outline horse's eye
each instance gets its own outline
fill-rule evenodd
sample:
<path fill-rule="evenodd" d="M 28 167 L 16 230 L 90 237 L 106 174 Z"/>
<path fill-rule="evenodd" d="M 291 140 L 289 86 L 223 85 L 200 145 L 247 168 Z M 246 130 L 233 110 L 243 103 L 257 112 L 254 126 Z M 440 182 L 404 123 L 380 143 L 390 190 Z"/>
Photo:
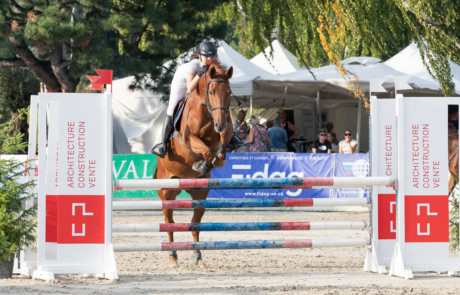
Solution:
<path fill-rule="evenodd" d="M 210 91 L 210 95 L 213 95 L 213 91 Z"/>

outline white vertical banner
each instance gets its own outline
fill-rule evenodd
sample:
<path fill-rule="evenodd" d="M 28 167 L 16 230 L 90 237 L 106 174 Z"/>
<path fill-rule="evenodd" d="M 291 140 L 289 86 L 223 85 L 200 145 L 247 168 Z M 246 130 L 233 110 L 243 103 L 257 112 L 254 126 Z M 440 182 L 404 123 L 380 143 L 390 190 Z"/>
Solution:
<path fill-rule="evenodd" d="M 460 258 L 449 258 L 449 235 L 448 162 L 448 104 L 459 104 L 458 98 L 424 98 L 403 97 L 397 94 L 396 103 L 397 107 L 398 159 L 397 228 L 396 244 L 390 270 L 390 275 L 402 276 L 408 279 L 413 277 L 412 271 L 460 271 Z"/>
<path fill-rule="evenodd" d="M 385 267 L 389 267 L 390 265 L 396 238 L 396 196 L 394 188 L 390 187 L 373 187 L 371 196 L 372 200 L 372 218 L 371 222 L 372 234 L 372 248 L 367 254 L 364 270 L 381 273 L 386 273 Z M 371 108 L 370 112 L 371 132 L 371 176 L 376 177 L 382 176 L 395 177 L 395 171 L 397 166 L 396 159 L 396 154 L 395 99 L 378 99 L 374 96 L 371 96 Z"/>
<path fill-rule="evenodd" d="M 111 208 L 111 158 L 112 154 L 111 133 L 111 98 L 110 94 L 54 94 L 44 93 L 39 95 L 41 109 L 45 109 L 45 105 L 51 104 L 50 113 L 50 125 L 48 139 L 48 155 L 45 186 L 39 188 L 39 251 L 38 270 L 33 277 L 51 279 L 54 273 L 84 273 L 103 274 L 107 272 L 111 263 L 107 259 L 107 250 L 111 242 L 111 209 L 109 213 L 106 207 Z M 55 245 L 54 254 L 47 245 L 50 241 Z M 47 138 L 40 136 L 41 148 Z M 40 133 L 44 130 L 40 121 Z M 44 249 L 40 246 L 46 241 Z M 52 142 L 56 142 L 55 148 Z"/>

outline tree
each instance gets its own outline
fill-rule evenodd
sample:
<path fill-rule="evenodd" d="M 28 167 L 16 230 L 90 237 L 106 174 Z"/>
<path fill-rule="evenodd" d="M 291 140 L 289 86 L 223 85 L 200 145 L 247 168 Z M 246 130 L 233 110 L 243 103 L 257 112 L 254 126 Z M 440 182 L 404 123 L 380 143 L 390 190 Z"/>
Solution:
<path fill-rule="evenodd" d="M 109 68 L 127 75 L 140 73 L 148 74 L 155 79 L 162 79 L 167 83 L 171 75 L 167 75 L 168 69 L 162 69 L 163 63 L 196 45 L 205 38 L 214 37 L 218 38 L 225 35 L 226 22 L 215 22 L 213 26 L 209 26 L 208 13 L 226 1 L 186 0 L 113 0 L 46 0 L 0 0 L 0 44 L 4 41 L 11 43 L 10 55 L 0 59 L 0 67 L 27 67 L 34 75 L 50 92 L 75 92 L 81 76 L 85 74 L 91 74 L 94 68 Z"/>
<path fill-rule="evenodd" d="M 13 69 L 7 68 L 1 69 L 0 67 L 0 109 L 9 110 L 9 113 L 11 120 L 19 120 L 19 123 L 17 124 L 11 129 L 10 136 L 16 136 L 22 132 L 24 135 L 24 140 L 28 140 L 28 130 L 27 117 L 19 119 L 19 110 L 29 106 L 30 96 L 38 93 L 40 86 L 38 80 L 26 69 L 21 68 Z"/>
<path fill-rule="evenodd" d="M 270 44 L 274 37 L 296 54 L 303 65 L 317 67 L 329 62 L 336 64 L 344 77 L 351 83 L 351 87 L 357 96 L 363 98 L 363 93 L 356 90 L 352 75 L 340 66 L 340 60 L 348 56 L 371 55 L 385 60 L 397 53 L 415 39 L 418 45 L 426 66 L 432 75 L 440 84 L 444 93 L 449 96 L 454 90 L 447 58 L 460 64 L 460 1 L 427 0 L 423 1 L 409 0 L 309 0 L 234 0 L 233 5 L 235 15 L 243 17 L 245 22 L 251 24 L 246 27 L 248 34 L 259 50 Z"/>

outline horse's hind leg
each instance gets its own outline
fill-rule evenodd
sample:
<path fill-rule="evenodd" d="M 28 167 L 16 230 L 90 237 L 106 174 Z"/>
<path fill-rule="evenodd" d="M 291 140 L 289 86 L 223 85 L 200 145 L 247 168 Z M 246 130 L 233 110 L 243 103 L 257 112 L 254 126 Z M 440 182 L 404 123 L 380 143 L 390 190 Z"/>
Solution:
<path fill-rule="evenodd" d="M 190 190 L 192 191 L 187 191 L 191 196 L 193 200 L 205 200 L 209 192 L 210 191 L 204 190 Z M 205 209 L 194 209 L 194 214 L 191 221 L 193 223 L 200 223 L 203 216 L 205 212 Z M 204 266 L 204 264 L 202 260 L 201 253 L 199 250 L 195 250 L 193 254 L 193 263 L 196 265 L 200 266 L 200 265 Z M 193 231 L 192 234 L 194 241 L 195 242 L 199 242 L 199 236 L 200 232 L 198 231 Z"/>

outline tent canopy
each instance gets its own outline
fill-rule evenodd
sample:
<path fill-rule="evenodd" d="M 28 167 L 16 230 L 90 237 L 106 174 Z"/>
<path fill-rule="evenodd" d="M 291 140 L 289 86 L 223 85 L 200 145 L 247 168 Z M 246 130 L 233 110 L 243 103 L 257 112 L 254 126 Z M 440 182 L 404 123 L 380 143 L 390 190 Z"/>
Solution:
<path fill-rule="evenodd" d="M 274 75 L 283 74 L 294 72 L 303 69 L 298 63 L 298 59 L 281 44 L 278 40 L 274 40 L 271 45 L 265 48 L 264 52 L 260 53 L 250 60 L 255 65 Z M 273 53 L 271 48 L 271 47 L 273 48 Z"/>
<path fill-rule="evenodd" d="M 254 82 L 254 96 L 253 103 L 255 107 L 273 107 L 280 106 L 296 108 L 301 107 L 306 102 L 315 102 L 318 92 L 319 92 L 323 107 L 335 107 L 338 103 L 343 104 L 356 104 L 357 100 L 348 88 L 348 84 L 337 70 L 335 65 L 311 69 L 315 77 L 306 69 L 300 71 L 277 76 L 273 80 L 257 79 Z M 385 78 L 387 79 L 383 86 L 390 92 L 394 91 L 394 76 L 403 76 L 406 74 L 396 70 L 384 63 L 376 63 L 368 66 L 360 64 L 355 64 L 356 61 L 351 64 L 344 65 L 345 69 L 354 74 L 359 78 L 359 86 L 364 90 L 366 95 L 368 95 L 370 79 Z M 415 89 L 406 91 L 407 94 L 420 95 L 422 92 L 437 96 L 441 95 L 439 84 L 412 76 L 408 82 Z M 354 80 L 353 75 L 349 76 Z"/>
<path fill-rule="evenodd" d="M 221 40 L 219 42 L 220 46 L 218 48 L 218 57 L 222 64 L 223 64 L 227 67 L 233 66 L 233 76 L 230 80 L 230 84 L 233 94 L 237 96 L 250 96 L 253 92 L 252 81 L 258 77 L 265 79 L 272 79 L 274 75 L 256 66 L 232 48 L 225 42 Z"/>
<path fill-rule="evenodd" d="M 420 52 L 415 43 L 411 43 L 410 45 L 400 52 L 385 62 L 386 65 L 393 68 L 398 71 L 402 72 L 406 75 L 415 76 L 417 77 L 435 84 L 439 83 L 431 76 L 423 63 Z M 460 65 L 457 64 L 449 60 L 449 64 L 451 69 L 452 79 L 455 84 L 455 90 L 457 94 L 460 94 Z"/>

